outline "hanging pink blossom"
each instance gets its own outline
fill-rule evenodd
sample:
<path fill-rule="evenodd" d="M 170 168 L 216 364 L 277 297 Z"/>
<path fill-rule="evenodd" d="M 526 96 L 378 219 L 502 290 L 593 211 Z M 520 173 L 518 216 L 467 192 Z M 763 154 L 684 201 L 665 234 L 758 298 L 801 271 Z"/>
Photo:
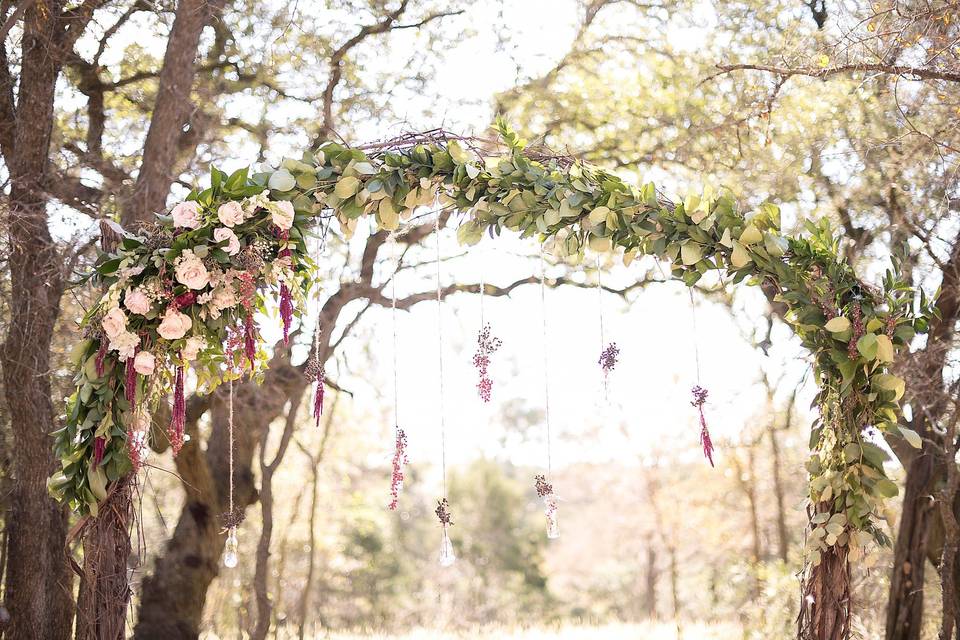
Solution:
<path fill-rule="evenodd" d="M 176 367 L 174 394 L 174 400 L 171 423 L 168 429 L 168 436 L 170 441 L 174 456 L 178 454 L 184 443 L 185 413 L 184 368 L 181 364 Z"/>
<path fill-rule="evenodd" d="M 286 283 L 282 282 L 280 286 L 280 300 L 279 309 L 283 326 L 283 339 L 285 346 L 289 341 L 289 334 L 294 310 L 291 292 Z M 278 259 L 282 259 L 291 257 L 291 250 L 286 246 L 286 242 L 289 238 L 289 232 L 278 228 L 277 235 L 284 244 L 284 246 L 278 253 Z"/>
<path fill-rule="evenodd" d="M 244 320 L 244 352 L 252 370 L 253 366 L 254 367 L 256 356 L 257 332 L 252 313 L 248 312 Z"/>
<path fill-rule="evenodd" d="M 95 360 L 95 370 L 98 377 L 102 377 L 104 373 L 104 361 L 109 349 L 109 341 L 104 337 L 101 339 L 99 348 Z"/>
<path fill-rule="evenodd" d="M 553 494 L 553 488 L 552 484 L 548 482 L 544 474 L 537 474 L 535 477 L 535 487 L 539 497 L 543 498 Z"/>
<path fill-rule="evenodd" d="M 398 428 L 396 431 L 395 450 L 392 463 L 393 465 L 391 487 L 391 500 L 389 504 L 389 510 L 396 510 L 398 506 L 399 494 L 403 487 L 404 477 L 403 466 L 408 464 L 407 450 L 407 439 L 404 431 Z"/>
<path fill-rule="evenodd" d="M 106 439 L 98 435 L 94 440 L 94 446 L 93 467 L 95 468 L 99 466 L 103 459 L 105 451 Z"/>
<path fill-rule="evenodd" d="M 620 351 L 615 342 L 611 342 L 603 349 L 598 362 L 602 369 L 605 376 L 612 372 L 618 362 L 618 359 Z"/>
<path fill-rule="evenodd" d="M 322 363 L 315 353 L 307 363 L 305 373 L 308 379 L 314 381 L 315 385 L 313 407 L 313 414 L 317 427 L 319 427 L 321 415 L 323 410 L 325 378 L 325 370 Z"/>
<path fill-rule="evenodd" d="M 489 368 L 491 361 L 491 357 L 502 345 L 502 341 L 498 338 L 492 336 L 490 323 L 486 323 L 478 334 L 477 342 L 478 346 L 473 358 L 473 365 L 477 370 L 479 377 L 477 388 L 480 398 L 485 402 L 489 402 L 491 398 L 493 381 L 489 376 Z"/>
<path fill-rule="evenodd" d="M 283 328 L 283 340 L 285 345 L 289 343 L 289 336 L 294 310 L 291 293 L 285 282 L 280 285 L 280 302 L 279 307 Z"/>
<path fill-rule="evenodd" d="M 445 526 L 453 525 L 452 518 L 452 514 L 449 503 L 446 496 L 438 501 L 435 512 L 441 524 Z"/>
<path fill-rule="evenodd" d="M 701 430 L 700 435 L 700 441 L 705 456 L 713 467 L 714 466 L 713 455 L 714 447 L 706 423 L 703 407 L 707 400 L 708 391 L 697 384 L 692 388 L 693 400 L 690 404 L 698 409 Z"/>

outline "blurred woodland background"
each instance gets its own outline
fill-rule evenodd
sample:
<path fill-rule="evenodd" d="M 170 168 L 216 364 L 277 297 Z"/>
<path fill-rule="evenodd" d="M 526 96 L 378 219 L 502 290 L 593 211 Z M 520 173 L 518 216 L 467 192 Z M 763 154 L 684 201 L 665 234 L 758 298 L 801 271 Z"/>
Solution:
<path fill-rule="evenodd" d="M 899 469 L 902 499 L 888 516 L 894 546 L 879 550 L 855 576 L 858 635 L 893 640 L 932 638 L 960 599 L 955 569 L 942 567 L 944 545 L 957 544 L 955 454 L 957 323 L 960 310 L 960 3 L 948 0 L 740 0 L 731 2 L 644 0 L 346 0 L 338 3 L 220 0 L 1 0 L 0 175 L 3 182 L 0 253 L 0 526 L 0 636 L 20 640 L 39 627 L 48 640 L 71 637 L 77 583 L 63 553 L 72 522 L 47 495 L 45 482 L 54 464 L 50 443 L 71 384 L 68 355 L 78 336 L 75 322 L 96 292 L 71 283 L 90 265 L 103 217 L 133 229 L 183 193 L 213 164 L 231 169 L 280 157 L 332 137 L 359 143 L 432 127 L 481 133 L 498 112 L 529 138 L 639 180 L 646 177 L 678 190 L 707 182 L 730 187 L 747 206 L 769 199 L 782 203 L 786 227 L 825 217 L 845 231 L 844 253 L 864 278 L 881 273 L 893 248 L 907 243 L 911 280 L 939 296 L 940 318 L 897 372 L 907 380 L 908 422 L 924 438 L 921 450 L 890 440 L 891 468 Z M 565 463 L 553 473 L 562 496 L 562 538 L 548 543 L 531 479 L 540 470 L 538 453 L 524 461 L 512 452 L 537 449 L 543 417 L 537 394 L 504 385 L 486 447 L 452 465 L 450 496 L 458 517 L 452 534 L 461 560 L 448 571 L 436 564 L 434 456 L 416 456 L 399 512 L 384 509 L 390 474 L 390 352 L 378 327 L 389 320 L 380 267 L 392 255 L 382 236 L 359 232 L 353 241 L 331 234 L 321 268 L 331 275 L 314 313 L 332 387 L 319 429 L 308 415 L 309 386 L 299 372 L 316 324 L 302 327 L 292 349 L 276 348 L 265 382 L 237 390 L 239 497 L 247 506 L 237 570 L 220 567 L 223 536 L 213 520 L 224 511 L 227 472 L 225 403 L 220 394 L 188 398 L 189 442 L 176 460 L 157 450 L 140 488 L 130 634 L 137 638 L 367 637 L 369 633 L 438 637 L 425 629 L 469 630 L 481 637 L 512 637 L 520 627 L 605 629 L 581 637 L 785 638 L 794 636 L 804 538 L 805 465 L 811 396 L 802 358 L 773 304 L 759 291 L 733 291 L 708 278 L 699 284 L 700 335 L 644 333 L 636 341 L 734 342 L 753 373 L 731 384 L 750 388 L 751 416 L 722 436 L 717 470 L 697 458 L 690 406 L 680 406 L 683 422 L 618 455 Z M 610 266 L 611 317 L 634 305 L 666 327 L 677 321 L 651 299 L 661 274 L 651 261 Z M 418 256 L 397 302 L 410 323 L 433 293 L 427 232 L 405 235 L 402 249 Z M 470 359 L 474 301 L 464 293 L 479 275 L 449 267 L 449 318 L 463 329 L 460 359 Z M 578 442 L 628 443 L 644 427 L 644 415 L 597 412 Z M 655 359 L 642 363 L 686 394 L 689 382 L 672 363 Z M 517 308 L 498 298 L 499 326 L 524 323 L 532 300 Z M 504 381 L 527 366 L 505 349 L 497 365 Z M 510 277 L 519 281 L 536 272 L 529 258 Z M 729 395 L 711 410 L 717 415 L 743 399 Z M 430 340 L 432 325 L 404 339 Z M 683 296 L 667 310 L 690 311 Z M 550 277 L 564 277 L 568 268 L 553 264 Z"/>

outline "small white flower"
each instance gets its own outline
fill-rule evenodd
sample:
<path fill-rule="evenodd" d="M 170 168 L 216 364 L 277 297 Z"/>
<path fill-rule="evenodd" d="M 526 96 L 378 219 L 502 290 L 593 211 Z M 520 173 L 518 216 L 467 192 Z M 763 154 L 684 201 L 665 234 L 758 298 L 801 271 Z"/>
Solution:
<path fill-rule="evenodd" d="M 232 227 L 243 222 L 245 217 L 243 209 L 240 203 L 235 201 L 231 201 L 221 205 L 218 209 L 218 220 L 227 227 Z"/>
<path fill-rule="evenodd" d="M 237 254 L 240 250 L 240 243 L 238 238 L 234 232 L 230 229 L 225 227 L 219 227 L 213 230 L 213 234 L 214 240 L 219 243 L 227 241 L 226 247 L 223 247 L 227 254 L 232 256 Z"/>
<path fill-rule="evenodd" d="M 194 201 L 188 201 L 177 204 L 173 209 L 171 213 L 175 227 L 187 228 L 194 229 L 200 226 L 200 208 L 198 203 Z"/>
<path fill-rule="evenodd" d="M 142 351 L 137 353 L 134 360 L 134 368 L 137 373 L 147 376 L 152 375 L 155 369 L 155 355 L 148 351 Z"/>
<path fill-rule="evenodd" d="M 125 360 L 135 355 L 135 351 L 140 342 L 139 336 L 131 332 L 124 331 L 116 336 L 110 338 L 110 349 L 117 351 L 118 357 L 121 361 Z"/>
<path fill-rule="evenodd" d="M 113 307 L 105 315 L 101 322 L 102 328 L 109 338 L 113 339 L 122 333 L 126 331 L 127 318 L 123 311 L 118 307 Z"/>

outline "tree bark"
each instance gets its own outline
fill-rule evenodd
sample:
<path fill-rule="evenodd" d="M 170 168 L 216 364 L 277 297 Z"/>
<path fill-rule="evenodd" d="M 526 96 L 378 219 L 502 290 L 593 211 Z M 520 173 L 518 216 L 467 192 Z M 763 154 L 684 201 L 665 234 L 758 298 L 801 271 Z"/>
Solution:
<path fill-rule="evenodd" d="M 14 478 L 8 518 L 8 562 L 6 578 L 6 606 L 11 617 L 7 638 L 57 640 L 69 638 L 72 621 L 72 577 L 63 550 L 67 527 L 66 511 L 49 498 L 45 481 L 55 466 L 50 435 L 55 425 L 55 412 L 51 398 L 49 346 L 59 313 L 59 301 L 64 286 L 60 256 L 47 228 L 45 184 L 52 127 L 56 83 L 60 68 L 58 47 L 63 37 L 62 1 L 30 5 L 25 14 L 22 41 L 22 66 L 12 153 L 7 159 L 10 167 L 9 268 L 11 281 L 10 328 L 2 350 L 4 390 L 16 447 L 12 467 Z"/>
<path fill-rule="evenodd" d="M 935 516 L 931 495 L 935 467 L 931 444 L 925 441 L 922 451 L 909 465 L 907 469 L 902 511 L 894 549 L 894 558 L 887 609 L 886 640 L 919 640 L 922 628 L 924 582 L 931 517 Z"/>
<path fill-rule="evenodd" d="M 138 620 L 134 637 L 139 639 L 192 640 L 198 638 L 207 589 L 219 572 L 219 562 L 225 538 L 220 517 L 228 508 L 229 458 L 229 442 L 226 389 L 222 387 L 217 389 L 212 407 L 212 429 L 205 453 L 201 451 L 197 423 L 199 415 L 191 415 L 188 427 L 191 437 L 176 459 L 177 470 L 186 482 L 187 501 L 163 555 L 157 558 L 153 573 L 144 580 Z M 253 381 L 234 386 L 234 461 L 236 473 L 235 502 L 241 510 L 257 500 L 252 470 L 252 457 L 258 441 L 271 422 L 280 415 L 289 398 L 304 392 L 307 382 L 299 370 L 289 364 L 288 354 L 279 348 L 260 388 Z"/>
<path fill-rule="evenodd" d="M 820 563 L 810 569 L 804 585 L 804 599 L 801 604 L 798 637 L 802 640 L 845 640 L 849 637 L 851 608 L 850 587 L 850 568 L 848 558 L 848 550 L 847 546 L 831 545 L 822 555 Z"/>
<path fill-rule="evenodd" d="M 221 12 L 226 0 L 180 0 L 168 40 L 155 103 L 144 147 L 141 165 L 133 191 L 124 206 L 123 223 L 128 225 L 149 220 L 152 214 L 163 210 L 171 186 L 176 176 L 175 169 L 180 139 L 192 108 L 191 94 L 196 74 L 195 62 L 201 34 L 212 18 Z"/>

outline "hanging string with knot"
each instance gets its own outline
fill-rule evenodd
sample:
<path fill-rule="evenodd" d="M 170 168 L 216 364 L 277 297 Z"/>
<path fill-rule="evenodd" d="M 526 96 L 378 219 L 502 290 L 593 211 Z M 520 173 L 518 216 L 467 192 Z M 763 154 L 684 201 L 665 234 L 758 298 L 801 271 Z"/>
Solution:
<path fill-rule="evenodd" d="M 545 271 L 545 261 L 543 245 L 541 243 L 540 248 L 540 286 L 542 321 L 543 367 L 546 440 L 547 468 L 547 474 L 548 480 L 552 475 L 552 449 L 549 381 L 549 348 L 546 294 Z"/>

